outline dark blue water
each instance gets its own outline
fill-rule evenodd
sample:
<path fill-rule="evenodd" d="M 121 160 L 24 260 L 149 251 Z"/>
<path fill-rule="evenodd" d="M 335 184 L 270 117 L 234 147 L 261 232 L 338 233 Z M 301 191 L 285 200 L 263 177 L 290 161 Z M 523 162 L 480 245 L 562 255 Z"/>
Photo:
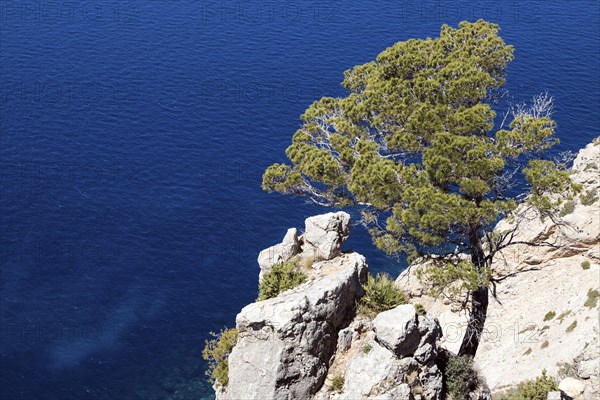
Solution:
<path fill-rule="evenodd" d="M 508 2 L 372 1 L 109 1 L 81 2 L 0 0 L 1 124 L 1 337 L 0 394 L 1 399 L 199 399 L 213 396 L 204 376 L 200 352 L 208 331 L 233 324 L 236 312 L 256 297 L 258 251 L 279 241 L 289 226 L 301 227 L 305 218 L 321 210 L 298 199 L 265 194 L 260 188 L 260 175 L 267 165 L 284 160 L 284 152 L 305 108 L 319 96 L 342 94 L 339 85 L 344 69 L 368 61 L 398 40 L 437 35 L 441 24 L 483 18 L 501 23 L 503 39 L 517 47 L 507 84 L 516 102 L 546 90 L 555 97 L 560 150 L 577 150 L 599 134 L 599 9 L 597 1 L 513 1 Z M 397 274 L 402 266 L 376 252 L 364 231 L 357 227 L 349 245 L 367 256 L 373 270 Z"/>

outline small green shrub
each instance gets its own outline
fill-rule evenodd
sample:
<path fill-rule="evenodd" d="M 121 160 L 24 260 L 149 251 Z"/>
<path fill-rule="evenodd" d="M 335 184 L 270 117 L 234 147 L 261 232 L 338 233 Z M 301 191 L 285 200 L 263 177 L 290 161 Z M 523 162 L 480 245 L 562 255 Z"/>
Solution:
<path fill-rule="evenodd" d="M 303 283 L 307 280 L 307 275 L 298 270 L 296 264 L 289 262 L 277 264 L 272 267 L 271 270 L 264 275 L 259 285 L 259 295 L 257 300 L 261 301 L 276 297 L 276 296 L 285 291 L 293 288 Z"/>
<path fill-rule="evenodd" d="M 544 325 L 541 329 L 541 331 L 544 331 L 549 329 L 551 327 L 548 325 Z"/>
<path fill-rule="evenodd" d="M 568 333 L 572 332 L 576 327 L 577 325 L 577 320 L 574 321 L 564 330 Z"/>
<path fill-rule="evenodd" d="M 215 338 L 210 340 L 205 340 L 205 346 L 202 352 L 202 356 L 204 360 L 208 361 L 208 369 L 205 374 L 209 377 L 209 381 L 213 384 L 217 383 L 221 385 L 226 386 L 228 382 L 228 357 L 231 351 L 237 342 L 238 334 L 237 329 L 234 328 L 230 329 L 225 329 L 218 333 L 211 332 L 210 334 Z"/>
<path fill-rule="evenodd" d="M 563 312 L 556 318 L 560 321 L 560 324 L 562 324 L 563 320 L 569 315 L 570 315 L 572 311 L 571 310 L 567 310 Z"/>
<path fill-rule="evenodd" d="M 584 260 L 581 264 L 582 269 L 587 270 L 589 270 L 591 265 L 589 260 Z"/>
<path fill-rule="evenodd" d="M 556 315 L 556 312 L 554 311 L 548 311 L 544 317 L 544 321 L 548 321 L 553 319 Z"/>
<path fill-rule="evenodd" d="M 592 190 L 588 190 L 585 194 L 580 195 L 580 199 L 582 204 L 586 206 L 589 206 L 593 204 L 598 200 L 598 196 L 596 195 L 596 191 Z"/>
<path fill-rule="evenodd" d="M 402 304 L 406 304 L 406 296 L 395 284 L 393 280 L 391 280 L 387 274 L 379 274 L 374 278 L 369 274 L 366 284 L 363 287 L 365 292 L 364 296 L 358 301 L 358 313 L 373 317 L 381 312 L 392 309 Z"/>
<path fill-rule="evenodd" d="M 522 354 L 524 355 L 526 355 L 524 356 L 531 354 L 532 352 L 532 350 L 533 349 L 529 348 Z"/>
<path fill-rule="evenodd" d="M 575 207 L 575 202 L 573 201 L 569 201 L 567 202 L 566 202 L 561 210 L 560 209 L 559 215 L 560 217 L 564 217 L 569 214 L 570 214 L 574 211 Z"/>
<path fill-rule="evenodd" d="M 587 298 L 585 302 L 584 301 L 584 306 L 591 308 L 593 308 L 597 306 L 599 298 L 600 298 L 600 293 L 598 290 L 594 289 L 589 289 L 587 294 Z"/>
<path fill-rule="evenodd" d="M 362 351 L 364 354 L 368 354 L 372 349 L 372 348 L 371 344 L 368 343 L 366 344 L 362 347 Z"/>
<path fill-rule="evenodd" d="M 543 349 L 547 348 L 549 346 L 549 342 L 550 341 L 546 340 L 542 343 L 541 348 Z"/>
<path fill-rule="evenodd" d="M 330 390 L 334 392 L 339 392 L 343 389 L 344 380 L 343 376 L 339 375 L 335 375 L 332 379 L 331 383 Z"/>
<path fill-rule="evenodd" d="M 477 387 L 478 383 L 478 376 L 473 367 L 473 359 L 468 356 L 456 356 L 446 352 L 441 354 L 441 365 L 443 376 L 443 384 L 445 392 L 451 395 L 452 399 L 459 400 L 468 398 L 469 393 Z"/>
<path fill-rule="evenodd" d="M 417 304 L 414 304 L 415 310 L 417 314 L 417 315 L 422 316 L 426 314 L 426 311 L 423 305 L 419 303 L 415 303 Z"/>
<path fill-rule="evenodd" d="M 543 370 L 541 375 L 534 380 L 522 382 L 515 387 L 498 394 L 493 397 L 493 400 L 546 400 L 548 392 L 557 391 L 558 389 L 558 383 L 551 377 L 547 376 L 546 370 Z"/>

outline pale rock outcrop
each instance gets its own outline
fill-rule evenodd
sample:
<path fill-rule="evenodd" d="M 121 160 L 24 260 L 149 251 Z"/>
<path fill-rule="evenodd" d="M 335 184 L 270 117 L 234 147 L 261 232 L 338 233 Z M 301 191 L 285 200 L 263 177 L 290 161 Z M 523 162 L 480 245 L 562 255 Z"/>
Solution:
<path fill-rule="evenodd" d="M 261 269 L 261 274 L 268 272 L 273 265 L 288 261 L 293 257 L 300 253 L 301 244 L 299 240 L 296 228 L 289 228 L 282 242 L 261 251 L 258 257 L 258 262 Z"/>
<path fill-rule="evenodd" d="M 574 367 L 579 377 L 583 379 L 589 379 L 594 376 L 600 376 L 600 343 L 597 341 L 591 341 L 578 356 L 574 359 Z"/>
<path fill-rule="evenodd" d="M 260 269 L 259 280 L 261 280 L 263 275 L 269 271 L 273 265 L 289 261 L 307 261 L 310 265 L 315 261 L 330 260 L 342 254 L 342 245 L 348 237 L 351 229 L 350 220 L 350 215 L 345 212 L 335 212 L 310 217 L 305 220 L 305 231 L 300 237 L 296 228 L 289 228 L 282 242 L 259 252 L 258 261 Z"/>
<path fill-rule="evenodd" d="M 283 242 L 263 251 L 259 257 L 261 272 L 267 272 L 274 263 L 292 261 L 308 276 L 308 281 L 271 299 L 251 304 L 243 308 L 235 320 L 239 338 L 229 357 L 229 382 L 225 388 L 215 387 L 218 400 L 256 399 L 267 400 L 277 399 L 336 400 L 372 399 L 391 400 L 439 399 L 442 388 L 442 375 L 436 364 L 438 342 L 442 333 L 438 322 L 430 316 L 418 315 L 413 305 L 403 305 L 380 314 L 373 320 L 361 315 L 354 316 L 356 302 L 363 294 L 363 288 L 368 272 L 365 258 L 357 253 L 342 253 L 340 248 L 350 233 L 350 216 L 341 212 L 307 218 L 305 233 L 299 238 L 295 229 L 289 229 Z M 342 376 L 345 382 L 340 393 L 331 390 L 330 384 L 334 376 Z"/>
<path fill-rule="evenodd" d="M 577 379 L 571 377 L 567 377 L 560 382 L 558 386 L 559 390 L 566 394 L 569 397 L 573 399 L 578 399 L 583 393 L 585 389 L 585 384 L 581 381 Z"/>
<path fill-rule="evenodd" d="M 340 400 L 369 399 L 411 400 L 416 399 L 440 399 L 442 387 L 442 375 L 436 363 L 437 343 L 441 335 L 441 329 L 437 321 L 430 316 L 417 316 L 413 305 L 402 305 L 394 309 L 379 314 L 374 321 L 356 320 L 349 327 L 353 332 L 353 341 L 348 349 L 338 347 L 329 376 L 336 375 L 345 377 L 342 391 L 334 394 L 326 384 L 313 399 L 315 400 L 335 399 Z M 394 317 L 400 318 L 396 324 L 390 323 Z"/>
<path fill-rule="evenodd" d="M 309 256 L 313 256 L 321 260 L 329 260 L 341 254 L 341 247 L 344 241 L 349 237 L 350 231 L 350 215 L 345 212 L 338 212 L 319 215 L 307 218 L 305 222 L 305 231 L 303 237 L 304 243 L 303 252 Z"/>
<path fill-rule="evenodd" d="M 418 347 L 421 337 L 417 325 L 417 316 L 415 308 L 412 304 L 406 304 L 381 313 L 377 315 L 373 322 L 373 326 L 377 339 L 382 345 L 390 350 L 400 357 L 404 357 L 413 354 Z"/>
<path fill-rule="evenodd" d="M 598 370 L 600 355 L 597 349 L 600 329 L 598 303 L 585 305 L 591 291 L 600 289 L 600 203 L 598 199 L 600 184 L 600 138 L 577 153 L 571 172 L 571 178 L 583 186 L 582 192 L 573 199 L 573 211 L 563 216 L 563 221 L 556 223 L 549 218 L 543 220 L 524 205 L 517 210 L 524 215 L 517 230 L 514 241 L 526 241 L 539 244 L 546 241 L 554 246 L 513 245 L 495 257 L 493 268 L 498 275 L 514 274 L 496 284 L 496 299 L 490 295 L 486 326 L 475 361 L 476 366 L 493 392 L 539 376 L 544 368 L 560 382 L 559 370 L 565 365 L 574 365 L 580 380 L 586 387 L 580 399 L 597 399 L 600 389 Z M 458 351 L 466 326 L 467 314 L 446 298 L 435 299 L 427 295 L 427 291 L 416 277 L 416 270 L 424 266 L 415 264 L 401 274 L 396 282 L 416 302 L 422 304 L 427 311 L 438 318 L 444 332 L 441 345 L 454 353 Z M 515 227 L 509 220 L 498 222 L 496 229 L 502 231 Z"/>
<path fill-rule="evenodd" d="M 347 324 L 356 300 L 362 293 L 362 284 L 366 280 L 367 266 L 364 257 L 356 253 L 342 255 L 331 262 L 337 264 L 337 269 L 328 275 L 285 292 L 278 297 L 246 306 L 237 316 L 236 323 L 240 338 L 229 356 L 229 382 L 226 394 L 221 394 L 220 399 L 307 399 L 321 387 L 327 373 L 330 359 L 336 349 L 338 331 Z"/>
<path fill-rule="evenodd" d="M 339 399 L 361 399 L 374 398 L 392 390 L 402 384 L 403 377 L 408 376 L 412 371 L 417 371 L 418 367 L 416 361 L 410 358 L 402 359 L 397 358 L 393 352 L 378 343 L 374 332 L 369 332 L 361 350 L 348 362 L 344 381 L 343 390 Z M 410 398 L 410 391 L 406 399 Z"/>

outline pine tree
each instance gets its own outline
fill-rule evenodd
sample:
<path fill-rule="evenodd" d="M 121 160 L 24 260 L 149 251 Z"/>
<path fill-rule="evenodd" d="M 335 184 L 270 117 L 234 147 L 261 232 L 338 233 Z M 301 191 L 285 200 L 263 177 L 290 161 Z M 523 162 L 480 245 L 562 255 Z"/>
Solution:
<path fill-rule="evenodd" d="M 552 194 L 575 190 L 564 165 L 552 160 L 538 159 L 542 153 L 558 142 L 554 137 L 555 123 L 551 117 L 553 99 L 547 95 L 536 96 L 532 105 L 516 107 L 504 116 L 501 126 L 494 130 L 496 114 L 492 108 L 505 83 L 507 64 L 513 60 L 513 48 L 500 38 L 498 25 L 481 20 L 474 23 L 461 22 L 458 29 L 443 25 L 438 38 L 400 42 L 385 50 L 373 61 L 346 71 L 343 85 L 348 92 L 347 96 L 338 98 L 325 97 L 313 103 L 302 116 L 303 124 L 295 134 L 286 152 L 291 164 L 273 164 L 263 174 L 263 188 L 268 191 L 304 196 L 318 204 L 335 207 L 356 206 L 362 210 L 363 221 L 369 229 L 376 246 L 389 254 L 407 253 L 409 261 L 425 257 L 435 266 L 429 269 L 429 279 L 442 285 L 450 280 L 461 280 L 470 305 L 468 326 L 459 354 L 475 356 L 487 314 L 489 285 L 494 278 L 491 266 L 494 255 L 509 244 L 512 236 L 493 232 L 493 227 L 499 218 L 509 215 L 519 205 L 512 191 L 515 180 L 526 181 L 532 193 L 527 200 L 543 214 L 553 213 L 559 203 Z"/>

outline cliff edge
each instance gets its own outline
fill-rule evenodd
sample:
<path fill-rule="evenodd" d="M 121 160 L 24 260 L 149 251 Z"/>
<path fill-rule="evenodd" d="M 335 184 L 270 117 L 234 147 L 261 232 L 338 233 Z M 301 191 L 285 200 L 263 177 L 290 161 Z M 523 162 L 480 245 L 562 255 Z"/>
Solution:
<path fill-rule="evenodd" d="M 461 300 L 428 296 L 427 285 L 417 279 L 416 271 L 424 265 L 413 264 L 397 278 L 394 284 L 403 290 L 412 304 L 403 304 L 371 316 L 357 313 L 357 304 L 364 295 L 369 274 L 366 259 L 356 252 L 343 251 L 343 245 L 350 233 L 350 216 L 343 211 L 307 218 L 302 235 L 296 228 L 289 229 L 280 243 L 262 251 L 258 258 L 261 283 L 278 264 L 293 263 L 306 277 L 304 283 L 268 299 L 249 304 L 236 317 L 238 339 L 228 358 L 228 385 L 214 385 L 218 400 L 263 399 L 353 400 L 358 399 L 401 400 L 442 399 L 444 355 L 458 351 L 466 325 L 466 312 L 457 306 Z M 560 220 L 544 219 L 523 204 L 516 211 L 524 216 L 516 227 L 513 219 L 499 221 L 496 230 L 502 231 L 515 228 L 515 239 L 530 244 L 507 247 L 495 260 L 494 269 L 504 275 L 493 287 L 484 335 L 474 362 L 480 377 L 478 388 L 469 396 L 474 399 L 488 399 L 496 393 L 538 376 L 545 370 L 560 383 L 561 395 L 577 399 L 595 399 L 600 397 L 600 338 L 599 334 L 600 266 L 600 138 L 579 152 L 574 161 L 570 176 L 584 188 L 576 198 L 565 200 Z"/>

